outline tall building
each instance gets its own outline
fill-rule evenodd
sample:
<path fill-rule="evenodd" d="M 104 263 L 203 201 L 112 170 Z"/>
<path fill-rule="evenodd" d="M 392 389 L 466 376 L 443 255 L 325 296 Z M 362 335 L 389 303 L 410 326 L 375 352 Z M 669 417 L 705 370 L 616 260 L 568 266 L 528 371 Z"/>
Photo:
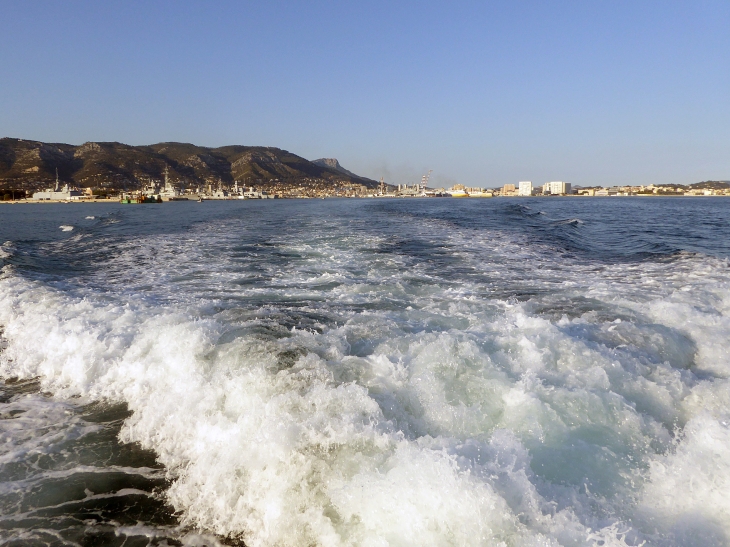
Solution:
<path fill-rule="evenodd" d="M 532 194 L 532 182 L 530 181 L 521 181 L 519 182 L 519 186 L 518 195 L 521 196 L 531 196 Z"/>
<path fill-rule="evenodd" d="M 553 195 L 563 195 L 571 193 L 571 184 L 566 182 L 560 181 L 552 181 L 547 183 L 543 187 L 543 193 Z"/>

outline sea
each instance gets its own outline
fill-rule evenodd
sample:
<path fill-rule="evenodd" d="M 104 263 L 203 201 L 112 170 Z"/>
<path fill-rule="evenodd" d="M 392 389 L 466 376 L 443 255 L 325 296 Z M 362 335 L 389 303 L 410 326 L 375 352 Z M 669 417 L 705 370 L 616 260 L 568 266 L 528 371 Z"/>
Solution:
<path fill-rule="evenodd" d="M 730 199 L 719 197 L 556 198 L 263 200 L 145 204 L 49 204 L 0 206 L 0 544 L 15 546 L 244 546 L 253 547 L 542 546 L 730 546 Z"/>

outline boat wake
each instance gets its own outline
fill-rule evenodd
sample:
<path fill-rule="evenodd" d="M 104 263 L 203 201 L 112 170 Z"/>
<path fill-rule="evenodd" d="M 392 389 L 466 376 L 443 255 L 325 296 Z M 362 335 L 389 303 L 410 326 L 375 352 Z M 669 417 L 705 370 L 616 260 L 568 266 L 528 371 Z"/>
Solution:
<path fill-rule="evenodd" d="M 372 228 L 373 216 L 340 212 L 321 223 L 293 208 L 284 224 L 269 212 L 208 222 L 181 232 L 135 236 L 138 253 L 115 252 L 129 244 L 103 235 L 48 246 L 49 259 L 58 260 L 73 246 L 73 260 L 88 264 L 53 282 L 18 267 L 6 267 L 0 281 L 0 322 L 7 347 L 0 354 L 0 376 L 38 384 L 27 398 L 19 390 L 5 400 L 3 474 L 26 461 L 34 449 L 55 458 L 69 442 L 81 453 L 100 435 L 119 437 L 115 450 L 135 446 L 131 460 L 104 459 L 104 473 L 133 475 L 139 485 L 84 487 L 91 474 L 80 456 L 58 468 L 65 489 L 79 488 L 74 502 L 89 508 L 116 498 L 157 516 L 143 524 L 168 538 L 201 530 L 251 545 L 663 545 L 726 545 L 730 534 L 730 368 L 725 341 L 730 330 L 730 281 L 727 260 L 691 252 L 666 260 L 607 262 L 556 256 L 555 249 L 524 234 L 464 229 L 450 222 L 384 213 L 390 238 Z M 31 463 L 0 492 L 6 521 L 27 522 L 34 485 L 54 481 Z M 125 520 L 114 533 L 135 529 Z M 49 499 L 32 507 L 55 507 Z"/>

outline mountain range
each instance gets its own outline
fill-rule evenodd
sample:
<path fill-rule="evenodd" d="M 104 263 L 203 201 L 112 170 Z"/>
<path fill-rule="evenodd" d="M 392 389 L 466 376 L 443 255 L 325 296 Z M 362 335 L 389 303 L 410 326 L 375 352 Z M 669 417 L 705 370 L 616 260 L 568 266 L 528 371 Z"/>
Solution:
<path fill-rule="evenodd" d="M 168 142 L 142 146 L 133 146 L 115 142 L 88 142 L 79 146 L 60 143 L 51 143 L 3 137 L 0 141 L 0 187 L 12 187 L 30 191 L 45 188 L 56 179 L 56 169 L 61 182 L 81 187 L 110 188 L 133 190 L 147 184 L 151 179 L 162 180 L 167 168 L 171 182 L 182 182 L 190 186 L 221 183 L 229 185 L 236 181 L 243 185 L 265 186 L 290 185 L 308 181 L 315 181 L 320 184 L 354 183 L 373 188 L 379 184 L 373 180 L 359 176 L 343 168 L 336 159 L 324 159 L 309 161 L 288 151 L 273 147 L 233 145 L 215 148 L 204 147 L 186 143 Z"/>

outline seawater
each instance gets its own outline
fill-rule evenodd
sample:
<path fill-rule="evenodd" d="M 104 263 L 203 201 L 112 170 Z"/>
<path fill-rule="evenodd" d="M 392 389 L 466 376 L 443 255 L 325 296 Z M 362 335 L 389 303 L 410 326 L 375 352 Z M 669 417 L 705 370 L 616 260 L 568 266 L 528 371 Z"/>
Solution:
<path fill-rule="evenodd" d="M 153 205 L 69 204 L 0 206 L 0 377 L 0 540 L 11 545 L 130 545 L 365 546 L 730 546 L 730 200 L 721 198 L 487 199 L 402 199 L 214 202 Z"/>

